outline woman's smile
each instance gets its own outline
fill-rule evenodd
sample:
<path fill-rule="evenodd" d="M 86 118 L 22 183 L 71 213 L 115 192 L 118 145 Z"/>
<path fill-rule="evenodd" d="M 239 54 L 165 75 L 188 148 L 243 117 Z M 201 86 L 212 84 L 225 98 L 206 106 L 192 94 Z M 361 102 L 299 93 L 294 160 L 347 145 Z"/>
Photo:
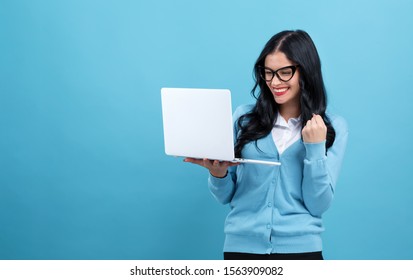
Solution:
<path fill-rule="evenodd" d="M 277 96 L 281 96 L 285 94 L 286 94 L 289 89 L 289 87 L 284 87 L 280 88 L 274 88 L 272 89 L 273 93 Z"/>

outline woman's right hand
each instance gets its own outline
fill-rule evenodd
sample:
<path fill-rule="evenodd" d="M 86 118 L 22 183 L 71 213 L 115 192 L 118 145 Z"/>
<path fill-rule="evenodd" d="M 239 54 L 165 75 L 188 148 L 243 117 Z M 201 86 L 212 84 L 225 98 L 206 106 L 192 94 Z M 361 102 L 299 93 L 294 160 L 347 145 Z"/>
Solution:
<path fill-rule="evenodd" d="M 224 178 L 227 174 L 228 167 L 233 166 L 239 165 L 239 163 L 232 162 L 228 161 L 222 161 L 216 160 L 202 159 L 190 158 L 188 157 L 184 159 L 184 162 L 188 162 L 199 165 L 208 169 L 211 175 L 218 178 Z"/>

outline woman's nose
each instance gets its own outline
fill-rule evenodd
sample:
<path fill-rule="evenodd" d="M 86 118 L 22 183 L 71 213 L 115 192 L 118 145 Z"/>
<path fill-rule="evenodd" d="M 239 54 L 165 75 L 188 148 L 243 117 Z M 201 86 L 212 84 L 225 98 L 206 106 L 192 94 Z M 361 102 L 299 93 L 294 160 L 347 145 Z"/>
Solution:
<path fill-rule="evenodd" d="M 273 79 L 271 81 L 271 85 L 273 86 L 280 85 L 282 83 L 281 79 L 280 81 L 276 75 L 274 75 Z"/>

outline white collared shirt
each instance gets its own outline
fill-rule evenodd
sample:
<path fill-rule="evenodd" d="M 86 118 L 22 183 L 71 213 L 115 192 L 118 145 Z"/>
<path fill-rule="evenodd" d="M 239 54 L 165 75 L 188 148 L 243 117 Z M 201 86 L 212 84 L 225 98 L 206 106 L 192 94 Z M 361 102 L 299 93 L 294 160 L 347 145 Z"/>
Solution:
<path fill-rule="evenodd" d="M 290 146 L 299 139 L 301 138 L 301 115 L 297 118 L 290 118 L 287 123 L 283 117 L 278 113 L 277 119 L 272 130 L 272 137 L 280 155 Z"/>

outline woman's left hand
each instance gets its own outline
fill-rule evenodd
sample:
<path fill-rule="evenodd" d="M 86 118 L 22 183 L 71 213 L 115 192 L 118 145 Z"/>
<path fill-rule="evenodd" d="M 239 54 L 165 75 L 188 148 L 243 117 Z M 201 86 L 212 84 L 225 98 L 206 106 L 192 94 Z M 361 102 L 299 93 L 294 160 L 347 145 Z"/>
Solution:
<path fill-rule="evenodd" d="M 312 120 L 308 120 L 302 131 L 303 141 L 307 143 L 317 143 L 326 140 L 327 130 L 327 128 L 321 116 L 313 114 Z"/>

